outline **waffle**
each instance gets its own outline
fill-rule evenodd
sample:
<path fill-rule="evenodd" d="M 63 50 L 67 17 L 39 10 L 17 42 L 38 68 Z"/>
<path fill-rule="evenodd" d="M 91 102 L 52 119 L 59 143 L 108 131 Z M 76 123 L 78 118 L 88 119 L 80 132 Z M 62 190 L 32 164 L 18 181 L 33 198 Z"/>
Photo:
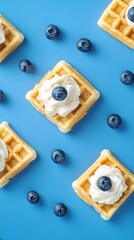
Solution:
<path fill-rule="evenodd" d="M 1 44 L 0 45 L 0 62 L 1 62 L 12 52 L 18 47 L 23 40 L 24 38 L 24 36 L 9 22 L 1 15 L 0 16 L 0 20 L 2 23 L 3 28 L 5 33 L 5 42 Z"/>
<path fill-rule="evenodd" d="M 125 44 L 129 47 L 134 49 L 134 28 L 130 27 L 127 22 L 125 18 L 125 15 L 131 1 L 132 0 L 113 0 L 112 2 L 106 9 L 98 22 L 98 25 L 107 32 Z"/>
<path fill-rule="evenodd" d="M 105 220 L 109 220 L 112 216 L 117 210 L 126 200 L 129 196 L 134 190 L 134 175 L 122 164 L 115 158 L 109 150 L 103 150 L 101 153 L 100 157 L 94 162 L 92 166 L 87 169 L 87 171 L 82 174 L 77 180 L 73 182 L 72 187 L 73 185 L 74 190 L 81 199 L 82 199 L 88 204 L 94 207 L 96 211 L 100 213 L 101 217 Z M 122 173 L 123 177 L 124 176 L 127 187 L 128 186 L 127 190 L 123 193 L 122 197 L 115 203 L 111 205 L 110 205 L 99 203 L 94 202 L 91 197 L 89 193 L 90 184 L 89 180 L 92 175 L 94 175 L 95 171 L 102 165 L 105 165 L 118 168 Z"/>
<path fill-rule="evenodd" d="M 12 178 L 20 172 L 26 167 L 28 166 L 28 164 L 36 158 L 36 152 L 17 135 L 9 126 L 7 122 L 2 122 L 0 125 L 0 139 L 5 141 L 6 145 L 8 149 L 8 156 L 6 159 L 5 169 L 1 172 L 0 173 L 0 187 L 2 187 L 8 183 L 10 179 L 11 178 Z"/>
<path fill-rule="evenodd" d="M 86 115 L 87 112 L 90 108 L 96 101 L 99 97 L 100 95 L 98 91 L 81 75 L 74 69 L 68 64 L 64 61 L 60 61 L 57 65 L 42 78 L 39 84 L 35 85 L 34 89 L 30 91 L 26 94 L 26 98 L 37 110 L 43 114 L 51 121 L 58 126 L 58 127 L 61 131 L 65 133 L 71 130 L 74 125 L 82 118 Z M 49 80 L 55 76 L 57 75 L 66 75 L 70 77 L 73 77 L 78 84 L 81 90 L 80 101 L 80 102 L 79 106 L 65 117 L 61 117 L 61 116 L 57 114 L 54 116 L 49 116 L 45 110 L 45 106 L 42 103 L 37 100 L 39 87 L 40 88 L 45 80 Z"/>

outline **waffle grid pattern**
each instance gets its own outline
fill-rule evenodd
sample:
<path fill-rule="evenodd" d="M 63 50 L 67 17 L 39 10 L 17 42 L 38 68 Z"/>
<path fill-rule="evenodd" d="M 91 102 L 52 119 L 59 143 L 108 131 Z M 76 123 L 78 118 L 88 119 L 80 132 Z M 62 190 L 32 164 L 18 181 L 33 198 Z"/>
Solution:
<path fill-rule="evenodd" d="M 1 62 L 14 50 L 18 47 L 23 40 L 24 38 L 22 34 L 10 23 L 1 15 L 0 16 L 0 20 L 2 23 L 3 28 L 5 33 L 5 42 L 1 44 L 0 45 L 0 62 Z"/>
<path fill-rule="evenodd" d="M 113 0 L 113 2 L 107 7 L 102 16 L 98 22 L 98 25 L 113 36 L 127 45 L 132 48 L 134 48 L 134 28 L 130 27 L 127 22 L 125 17 L 126 13 L 127 10 L 131 1 L 132 0 Z"/>
<path fill-rule="evenodd" d="M 62 61 L 55 66 L 53 70 L 49 72 L 41 79 L 40 83 L 36 85 L 34 89 L 29 92 L 26 96 L 26 97 L 31 103 L 35 108 L 47 117 L 54 123 L 57 125 L 62 132 L 66 132 L 70 131 L 75 124 L 87 113 L 87 111 L 95 102 L 98 99 L 99 95 L 98 91 L 82 76 L 74 69 L 68 64 L 66 62 Z M 54 116 L 50 116 L 46 113 L 45 108 L 43 104 L 37 100 L 38 92 L 39 89 L 42 85 L 45 80 L 49 80 L 55 76 L 58 75 L 60 75 L 58 76 L 64 75 L 73 77 L 78 84 L 81 90 L 80 101 L 80 102 L 79 106 L 65 117 L 61 117 L 61 116 L 57 114 Z"/>
<path fill-rule="evenodd" d="M 2 187 L 8 182 L 10 178 L 12 178 L 19 172 L 25 168 L 31 161 L 35 159 L 36 155 L 35 151 L 22 140 L 9 126 L 6 122 L 4 122 L 0 124 L 0 139 L 5 141 L 8 151 L 8 157 L 6 158 L 6 162 L 5 169 L 1 172 L 0 173 L 0 187 Z"/>
<path fill-rule="evenodd" d="M 129 196 L 134 190 L 134 175 L 127 170 L 111 153 L 111 152 L 107 150 L 103 150 L 105 151 L 102 151 L 101 155 L 89 169 L 80 176 L 77 180 L 73 182 L 73 187 L 75 191 L 80 197 L 81 198 L 90 205 L 91 205 L 100 213 L 102 218 L 106 220 L 109 220 L 112 216 L 123 203 Z M 105 165 L 117 168 L 121 171 L 125 179 L 125 181 L 128 187 L 126 191 L 125 191 L 120 199 L 115 203 L 111 205 L 110 205 L 99 203 L 94 202 L 91 197 L 89 193 L 90 184 L 89 180 L 90 178 L 101 165 Z"/>

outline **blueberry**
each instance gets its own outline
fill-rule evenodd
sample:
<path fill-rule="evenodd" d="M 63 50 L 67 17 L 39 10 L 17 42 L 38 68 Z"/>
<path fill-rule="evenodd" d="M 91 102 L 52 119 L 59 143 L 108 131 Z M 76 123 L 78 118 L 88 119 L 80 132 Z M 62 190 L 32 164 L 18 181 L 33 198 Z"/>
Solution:
<path fill-rule="evenodd" d="M 67 209 L 66 205 L 62 203 L 59 203 L 55 205 L 54 208 L 54 212 L 56 216 L 62 217 L 67 213 Z"/>
<path fill-rule="evenodd" d="M 134 74 L 131 72 L 127 70 L 128 71 L 123 71 L 121 74 L 121 82 L 124 84 L 129 85 L 133 83 L 134 81 Z"/>
<path fill-rule="evenodd" d="M 53 40 L 58 38 L 60 34 L 60 30 L 56 25 L 50 24 L 51 25 L 47 26 L 45 33 L 46 37 L 50 40 Z"/>
<path fill-rule="evenodd" d="M 51 159 L 56 163 L 61 163 L 65 161 L 66 160 L 66 156 L 64 152 L 64 151 L 58 149 L 54 150 L 51 154 Z"/>
<path fill-rule="evenodd" d="M 132 22 L 134 22 L 134 6 L 130 8 L 127 15 L 128 15 L 128 19 Z"/>
<path fill-rule="evenodd" d="M 109 127 L 114 128 L 118 128 L 121 124 L 122 121 L 120 116 L 116 114 L 113 114 L 109 115 L 107 119 L 107 124 L 108 122 Z"/>
<path fill-rule="evenodd" d="M 52 97 L 57 101 L 63 101 L 67 96 L 67 91 L 64 87 L 60 86 L 55 87 L 52 91 Z"/>
<path fill-rule="evenodd" d="M 39 194 L 35 191 L 30 191 L 29 193 L 28 191 L 27 198 L 29 202 L 34 204 L 38 202 L 39 200 Z"/>
<path fill-rule="evenodd" d="M 81 38 L 77 43 L 77 47 L 80 51 L 85 52 L 87 52 L 91 50 L 92 46 L 92 45 L 91 41 L 85 38 Z"/>
<path fill-rule="evenodd" d="M 111 179 L 110 178 L 106 176 L 103 176 L 99 178 L 97 184 L 98 184 L 98 188 L 103 191 L 107 191 L 111 189 L 112 185 Z"/>
<path fill-rule="evenodd" d="M 29 60 L 25 59 L 23 60 L 19 63 L 19 67 L 22 72 L 27 72 L 25 73 L 31 72 L 32 68 L 32 64 Z"/>
<path fill-rule="evenodd" d="M 0 102 L 3 101 L 5 96 L 3 91 L 1 89 L 0 91 Z"/>

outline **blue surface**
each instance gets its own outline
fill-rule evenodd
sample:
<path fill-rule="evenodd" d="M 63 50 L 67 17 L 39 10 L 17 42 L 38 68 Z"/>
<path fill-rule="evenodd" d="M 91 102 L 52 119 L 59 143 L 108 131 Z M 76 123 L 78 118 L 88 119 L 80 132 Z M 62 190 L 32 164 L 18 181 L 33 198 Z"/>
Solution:
<path fill-rule="evenodd" d="M 100 239 L 106 238 L 110 240 L 116 240 L 120 237 L 121 240 L 132 239 L 133 233 L 134 209 L 134 194 L 126 201 L 109 222 L 102 220 L 97 212 L 82 201 L 75 194 L 71 186 L 73 181 L 94 162 L 104 148 L 108 148 L 134 173 L 134 149 L 133 145 L 134 129 L 134 118 L 133 103 L 134 85 L 128 86 L 122 85 L 119 79 L 121 71 L 127 69 L 134 72 L 134 56 L 133 51 L 106 33 L 97 26 L 97 21 L 105 8 L 111 0 L 95 1 L 82 0 L 84 1 L 43 0 L 33 1 L 19 0 L 19 4 L 14 0 L 10 2 L 8 0 L 0 1 L 0 7 L 1 13 L 19 29 L 25 36 L 25 40 L 18 49 L 13 52 L 0 66 L 0 87 L 5 93 L 7 97 L 7 101 L 0 105 L 0 122 L 6 120 L 22 138 L 35 148 L 38 154 L 38 158 L 28 167 L 11 181 L 7 186 L 0 190 L 0 238 L 3 240 L 62 240 L 75 239 L 79 240 Z M 65 134 L 61 133 L 53 124 L 34 109 L 26 100 L 24 96 L 45 73 L 55 65 L 58 61 L 63 59 L 70 63 L 92 83 L 101 92 L 101 99 L 94 105 L 85 118 L 76 125 L 71 133 Z M 50 41 L 45 38 L 44 33 L 45 28 L 50 23 L 57 24 L 62 32 L 62 39 L 55 41 Z M 66 152 L 68 159 L 66 164 L 58 165 L 54 164 L 50 158 L 50 152 L 56 148 L 61 148 Z M 93 42 L 94 50 L 90 53 L 83 53 L 78 51 L 76 47 L 76 41 L 82 37 L 88 37 Z M 114 130 L 109 128 L 106 123 L 106 117 L 112 113 L 117 113 L 123 118 L 123 124 L 121 128 Z M 56 217 L 53 213 L 53 205 L 59 201 L 64 202 L 68 207 L 68 214 L 63 218 Z M 29 74 L 22 73 L 19 69 L 18 64 L 24 58 L 31 60 L 35 67 L 34 73 Z M 41 197 L 41 202 L 36 205 L 32 205 L 27 202 L 26 195 L 29 190 L 34 190 L 38 191 Z"/>

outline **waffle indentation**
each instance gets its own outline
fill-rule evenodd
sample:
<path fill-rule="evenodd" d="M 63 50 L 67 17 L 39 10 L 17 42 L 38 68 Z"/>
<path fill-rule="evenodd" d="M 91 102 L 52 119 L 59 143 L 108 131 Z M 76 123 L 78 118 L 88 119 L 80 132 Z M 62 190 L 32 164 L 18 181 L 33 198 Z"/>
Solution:
<path fill-rule="evenodd" d="M 80 187 L 87 193 L 89 193 L 89 189 L 90 185 L 89 179 L 85 179 L 85 181 L 81 183 Z"/>
<path fill-rule="evenodd" d="M 128 32 L 127 37 L 133 41 L 134 41 L 134 29 L 132 29 Z"/>
<path fill-rule="evenodd" d="M 123 2 L 128 5 L 129 5 L 132 0 L 120 0 Z"/>
<path fill-rule="evenodd" d="M 110 13 L 109 13 L 105 19 L 106 22 L 112 27 L 113 26 L 115 21 L 116 21 L 116 17 L 111 16 Z"/>
<path fill-rule="evenodd" d="M 116 3 L 116 5 L 112 8 L 112 12 L 113 11 L 120 16 L 122 16 L 123 15 L 125 11 L 125 7 L 120 4 L 121 3 Z"/>
<path fill-rule="evenodd" d="M 24 158 L 29 155 L 29 153 L 25 148 L 21 146 L 20 149 L 17 150 L 16 153 L 17 156 L 22 159 L 26 159 Z"/>
<path fill-rule="evenodd" d="M 12 168 L 14 168 L 19 162 L 13 155 L 12 157 L 8 163 L 8 165 Z"/>
<path fill-rule="evenodd" d="M 103 211 L 108 214 L 109 214 L 110 211 L 114 208 L 113 205 L 107 205 L 105 204 L 100 207 L 102 210 Z"/>
<path fill-rule="evenodd" d="M 0 173 L 0 179 L 1 179 L 9 172 L 6 168 L 1 172 Z"/>

